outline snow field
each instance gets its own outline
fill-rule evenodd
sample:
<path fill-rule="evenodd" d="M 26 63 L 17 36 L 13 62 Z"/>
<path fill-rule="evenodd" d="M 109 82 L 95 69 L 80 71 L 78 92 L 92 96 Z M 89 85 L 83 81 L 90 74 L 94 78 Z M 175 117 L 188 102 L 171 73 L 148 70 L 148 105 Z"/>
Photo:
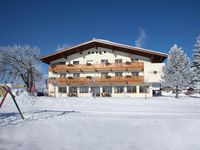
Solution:
<path fill-rule="evenodd" d="M 25 120 L 21 119 L 13 103 L 10 98 L 6 99 L 5 103 L 0 111 L 0 149 L 10 150 L 13 149 L 27 150 L 25 149 L 36 150 L 56 149 L 61 150 L 75 150 L 79 149 L 84 150 L 123 150 L 162 150 L 175 150 L 179 149 L 184 150 L 196 150 L 200 149 L 199 140 L 200 142 L 200 98 L 195 98 L 182 96 L 180 99 L 176 99 L 170 96 L 149 98 L 145 101 L 144 98 L 87 98 L 47 98 L 49 97 L 31 98 L 25 95 L 17 97 L 18 103 L 24 115 Z"/>

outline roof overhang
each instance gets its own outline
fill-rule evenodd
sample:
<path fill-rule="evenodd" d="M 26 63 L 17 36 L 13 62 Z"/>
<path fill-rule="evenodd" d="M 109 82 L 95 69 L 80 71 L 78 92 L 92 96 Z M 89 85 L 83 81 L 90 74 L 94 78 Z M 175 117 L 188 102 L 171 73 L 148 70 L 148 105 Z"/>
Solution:
<path fill-rule="evenodd" d="M 82 51 L 92 48 L 96 48 L 101 47 L 113 50 L 114 51 L 118 51 L 125 52 L 131 54 L 133 54 L 150 58 L 153 63 L 157 63 L 162 62 L 169 56 L 165 53 L 163 53 L 151 50 L 131 46 L 117 43 L 105 40 L 95 39 L 93 39 L 89 41 L 75 46 L 69 47 L 71 48 L 66 48 L 62 50 L 58 51 L 48 55 L 41 57 L 41 60 L 45 63 L 50 64 L 50 62 L 61 58 L 66 58 L 71 55 L 77 53 L 82 53 Z"/>

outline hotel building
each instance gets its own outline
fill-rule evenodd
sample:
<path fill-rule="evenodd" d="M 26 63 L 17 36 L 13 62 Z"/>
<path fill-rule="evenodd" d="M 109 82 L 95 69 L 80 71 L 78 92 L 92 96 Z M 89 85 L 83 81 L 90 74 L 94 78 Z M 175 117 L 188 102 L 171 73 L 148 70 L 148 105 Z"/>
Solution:
<path fill-rule="evenodd" d="M 106 97 L 152 97 L 153 95 L 154 86 L 159 84 L 161 80 L 162 70 L 164 63 L 161 63 L 167 58 L 167 54 L 151 50 L 131 46 L 109 41 L 100 39 L 93 39 L 89 41 L 75 46 L 74 46 L 61 50 L 43 57 L 41 59 L 43 62 L 49 65 L 48 72 L 48 92 L 49 96 L 62 97 L 72 96 L 85 97 L 97 96 Z"/>

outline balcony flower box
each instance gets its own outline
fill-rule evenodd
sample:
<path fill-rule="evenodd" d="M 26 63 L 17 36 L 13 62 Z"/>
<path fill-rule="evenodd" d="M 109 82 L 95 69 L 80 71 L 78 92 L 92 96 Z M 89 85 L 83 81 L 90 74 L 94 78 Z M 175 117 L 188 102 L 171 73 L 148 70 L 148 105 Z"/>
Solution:
<path fill-rule="evenodd" d="M 93 64 L 89 63 L 86 63 L 87 66 L 91 66 Z"/>
<path fill-rule="evenodd" d="M 110 79 L 112 77 L 108 75 L 107 74 L 106 79 Z"/>
<path fill-rule="evenodd" d="M 71 92 L 67 94 L 69 95 L 67 96 L 72 97 L 78 97 L 77 93 L 75 92 Z"/>
<path fill-rule="evenodd" d="M 126 78 L 131 78 L 131 75 L 126 75 Z"/>
<path fill-rule="evenodd" d="M 111 65 L 111 63 L 107 62 L 106 65 Z"/>
<path fill-rule="evenodd" d="M 92 77 L 90 76 L 86 76 L 86 79 L 92 79 Z"/>
<path fill-rule="evenodd" d="M 70 79 L 70 80 L 74 78 L 70 76 L 70 77 L 67 78 Z"/>
<path fill-rule="evenodd" d="M 105 97 L 111 97 L 111 93 L 105 92 L 104 92 L 100 94 L 102 95 L 100 96 Z"/>
<path fill-rule="evenodd" d="M 73 67 L 73 64 L 68 64 L 69 67 Z"/>
<path fill-rule="evenodd" d="M 124 64 L 129 65 L 132 63 L 128 61 Z"/>

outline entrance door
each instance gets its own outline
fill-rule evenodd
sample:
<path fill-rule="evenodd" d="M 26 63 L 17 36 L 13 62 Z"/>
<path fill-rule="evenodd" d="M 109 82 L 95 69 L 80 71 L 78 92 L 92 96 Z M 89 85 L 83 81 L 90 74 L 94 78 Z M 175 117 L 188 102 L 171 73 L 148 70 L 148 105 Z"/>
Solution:
<path fill-rule="evenodd" d="M 95 97 L 99 97 L 100 95 L 100 87 L 91 87 L 92 96 Z"/>

